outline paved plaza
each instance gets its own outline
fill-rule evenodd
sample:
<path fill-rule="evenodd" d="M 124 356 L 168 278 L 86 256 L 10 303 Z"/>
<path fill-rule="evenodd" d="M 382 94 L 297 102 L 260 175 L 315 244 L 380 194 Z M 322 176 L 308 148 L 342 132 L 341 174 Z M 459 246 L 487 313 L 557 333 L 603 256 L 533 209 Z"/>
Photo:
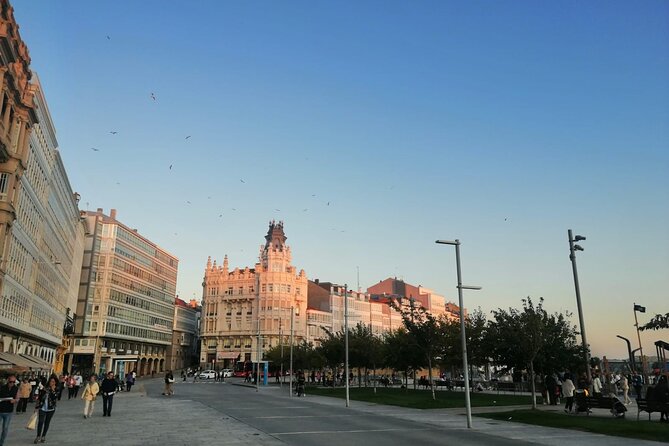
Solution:
<path fill-rule="evenodd" d="M 259 392 L 235 379 L 229 379 L 225 383 L 205 382 L 176 382 L 174 397 L 161 396 L 163 382 L 159 379 L 143 380 L 131 393 L 119 393 L 115 398 L 112 417 L 102 418 L 102 400 L 97 401 L 95 413 L 91 419 L 83 419 L 83 401 L 65 399 L 60 402 L 47 437 L 47 444 L 99 446 L 115 444 L 138 445 L 360 445 L 366 446 L 419 444 L 428 445 L 519 445 L 526 444 L 559 445 L 629 445 L 630 439 L 483 419 L 474 417 L 474 429 L 467 431 L 462 409 L 418 410 L 353 401 L 350 408 L 345 408 L 343 400 L 309 395 L 303 398 L 290 398 L 286 386 L 261 388 Z M 13 417 L 7 445 L 32 444 L 35 433 L 24 428 L 28 414 Z M 652 445 L 661 443 L 633 440 L 636 445 Z"/>

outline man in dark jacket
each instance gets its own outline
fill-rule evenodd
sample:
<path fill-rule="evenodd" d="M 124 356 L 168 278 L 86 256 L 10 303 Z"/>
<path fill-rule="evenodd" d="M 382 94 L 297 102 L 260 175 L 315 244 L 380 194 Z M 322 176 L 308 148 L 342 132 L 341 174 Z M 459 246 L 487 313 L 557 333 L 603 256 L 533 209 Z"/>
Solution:
<path fill-rule="evenodd" d="M 16 384 L 16 375 L 9 375 L 7 382 L 8 383 L 0 387 L 0 417 L 2 420 L 2 433 L 0 437 L 0 446 L 3 446 L 8 432 L 10 423 L 14 409 L 14 405 L 16 402 L 18 388 Z"/>
<path fill-rule="evenodd" d="M 100 390 L 102 394 L 103 398 L 103 416 L 111 416 L 112 407 L 113 401 L 113 397 L 115 393 L 117 387 L 117 383 L 114 378 L 114 374 L 110 370 L 102 382 L 100 386 Z"/>

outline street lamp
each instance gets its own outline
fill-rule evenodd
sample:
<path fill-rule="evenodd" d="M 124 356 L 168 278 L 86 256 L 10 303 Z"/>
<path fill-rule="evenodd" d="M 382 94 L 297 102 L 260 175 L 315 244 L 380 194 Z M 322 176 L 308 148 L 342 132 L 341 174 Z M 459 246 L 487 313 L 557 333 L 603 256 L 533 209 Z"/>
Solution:
<path fill-rule="evenodd" d="M 645 377 L 646 373 L 646 363 L 644 359 L 640 335 L 638 320 L 637 316 L 637 312 L 646 313 L 646 307 L 634 303 L 634 308 L 635 324 L 639 345 L 642 373 Z"/>
<path fill-rule="evenodd" d="M 630 363 L 631 366 L 633 371 L 636 371 L 636 367 L 635 360 L 629 339 L 620 335 L 615 336 L 623 340 L 627 343 L 628 352 Z"/>
<path fill-rule="evenodd" d="M 585 241 L 586 237 L 579 235 L 573 236 L 571 228 L 568 231 L 568 237 L 570 249 L 570 258 L 572 265 L 577 303 L 582 341 L 584 351 L 584 355 L 588 385 L 592 382 L 590 366 L 590 355 L 586 335 L 585 326 L 582 309 L 580 294 L 580 289 L 578 279 L 575 251 L 584 251 L 584 249 L 579 245 L 574 242 Z"/>
<path fill-rule="evenodd" d="M 291 311 L 290 318 L 290 364 L 289 387 L 289 394 L 292 399 L 293 393 L 293 376 L 294 372 L 293 367 L 293 355 L 294 333 L 294 315 L 295 313 L 294 306 L 289 307 Z"/>
<path fill-rule="evenodd" d="M 435 243 L 439 244 L 454 245 L 456 254 L 456 261 L 459 302 L 462 352 L 463 356 L 463 370 L 465 390 L 465 401 L 467 417 L 467 427 L 472 429 L 472 420 L 469 383 L 469 377 L 465 329 L 465 319 L 462 289 L 479 290 L 483 289 L 479 286 L 463 286 L 461 276 L 460 253 L 460 242 L 457 238 L 455 241 L 437 240 Z"/>
<path fill-rule="evenodd" d="M 347 284 L 344 284 L 344 306 L 345 338 L 345 370 L 346 392 L 346 407 L 350 407 L 349 368 L 349 344 L 348 321 L 348 309 L 347 288 Z"/>

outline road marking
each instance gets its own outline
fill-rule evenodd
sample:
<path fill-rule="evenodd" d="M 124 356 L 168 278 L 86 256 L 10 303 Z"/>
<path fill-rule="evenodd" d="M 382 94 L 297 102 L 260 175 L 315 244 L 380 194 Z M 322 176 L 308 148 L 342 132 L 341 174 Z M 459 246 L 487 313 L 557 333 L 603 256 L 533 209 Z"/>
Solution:
<path fill-rule="evenodd" d="M 283 432 L 271 433 L 268 435 L 305 435 L 326 434 L 349 433 L 362 433 L 383 432 L 404 431 L 402 432 L 415 431 L 421 431 L 440 430 L 444 430 L 436 428 L 398 428 L 378 429 L 374 429 L 346 430 L 324 431 L 311 431 L 289 432 Z"/>
<path fill-rule="evenodd" d="M 297 416 L 293 415 L 281 416 L 270 416 L 248 417 L 243 418 L 245 419 L 284 419 L 289 418 L 287 419 L 306 418 L 329 418 L 352 417 L 359 417 L 359 415 L 352 415 L 349 414 L 345 415 L 311 415 Z"/>

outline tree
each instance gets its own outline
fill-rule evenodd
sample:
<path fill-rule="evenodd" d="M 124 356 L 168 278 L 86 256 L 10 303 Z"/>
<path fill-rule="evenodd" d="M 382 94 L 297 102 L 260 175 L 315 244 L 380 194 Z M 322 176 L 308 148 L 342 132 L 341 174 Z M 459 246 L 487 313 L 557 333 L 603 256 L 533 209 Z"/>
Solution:
<path fill-rule="evenodd" d="M 390 332 L 384 334 L 381 348 L 383 360 L 386 366 L 398 371 L 403 371 L 405 375 L 405 384 L 408 388 L 408 377 L 410 370 L 420 368 L 422 363 L 422 355 L 413 345 L 414 341 L 409 334 L 404 328 L 399 328 Z M 414 379 L 414 386 L 417 384 Z"/>
<path fill-rule="evenodd" d="M 324 364 L 335 370 L 343 364 L 345 360 L 345 347 L 344 332 L 341 331 L 334 333 L 326 331 L 326 336 L 321 339 L 320 345 L 316 350 L 322 359 Z"/>
<path fill-rule="evenodd" d="M 547 315 L 543 307 L 543 298 L 540 298 L 539 304 L 535 306 L 530 297 L 523 300 L 523 311 L 511 308 L 507 310 L 499 309 L 493 312 L 494 319 L 489 323 L 489 334 L 495 341 L 493 345 L 492 357 L 499 363 L 512 367 L 524 368 L 529 366 L 532 392 L 532 408 L 536 410 L 535 379 L 534 363 L 545 342 L 545 335 L 544 326 Z"/>
<path fill-rule="evenodd" d="M 436 318 L 423 307 L 416 304 L 415 300 L 409 299 L 409 306 L 403 306 L 395 300 L 391 300 L 389 304 L 392 308 L 400 313 L 406 330 L 413 342 L 411 343 L 423 354 L 424 365 L 427 365 L 433 400 L 437 399 L 436 398 L 432 376 L 432 366 L 436 356 L 441 356 L 443 349 L 443 319 Z"/>
<path fill-rule="evenodd" d="M 650 330 L 669 329 L 669 313 L 663 314 L 665 315 L 660 314 L 656 314 L 648 323 L 638 328 L 641 330 Z"/>
<path fill-rule="evenodd" d="M 360 368 L 373 368 L 374 370 L 382 363 L 381 346 L 381 340 L 374 335 L 370 326 L 359 322 L 352 330 L 349 330 L 349 362 L 352 367 L 358 368 L 358 375 L 360 379 Z"/>

